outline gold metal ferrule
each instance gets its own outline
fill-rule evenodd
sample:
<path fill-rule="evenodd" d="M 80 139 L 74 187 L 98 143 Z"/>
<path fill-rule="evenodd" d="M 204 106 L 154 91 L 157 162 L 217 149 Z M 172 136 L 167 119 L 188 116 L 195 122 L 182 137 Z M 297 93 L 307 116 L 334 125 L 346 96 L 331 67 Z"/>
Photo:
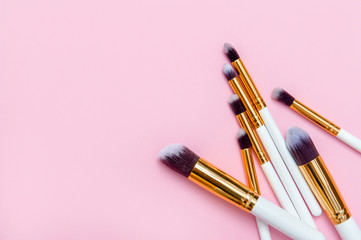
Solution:
<path fill-rule="evenodd" d="M 243 83 L 246 88 L 248 93 L 252 99 L 253 103 L 258 111 L 266 107 L 266 105 L 264 101 L 254 83 L 243 63 L 240 58 L 235 61 L 232 64 L 236 70 L 240 77 Z"/>
<path fill-rule="evenodd" d="M 237 77 L 232 79 L 229 82 L 234 92 L 237 94 L 244 105 L 246 109 L 246 111 L 251 121 L 255 128 L 258 128 L 265 124 L 264 123 L 263 120 L 259 114 L 254 108 L 248 97 L 246 93 L 242 87 L 238 78 Z"/>
<path fill-rule="evenodd" d="M 321 116 L 300 102 L 296 100 L 294 100 L 294 101 L 290 107 L 294 110 L 310 120 L 325 130 L 332 134 L 336 136 L 340 132 L 341 128 L 334 124 L 332 122 Z"/>
<path fill-rule="evenodd" d="M 260 191 L 258 181 L 256 172 L 252 156 L 251 148 L 246 148 L 248 149 L 241 149 L 241 154 L 245 170 L 246 173 L 248 186 L 256 193 L 260 195 Z"/>
<path fill-rule="evenodd" d="M 261 165 L 269 161 L 268 157 L 265 150 L 264 149 L 262 144 L 258 137 L 258 136 L 255 131 L 252 127 L 250 123 L 250 121 L 246 113 L 244 112 L 236 116 L 237 119 L 240 125 L 245 131 L 250 139 L 254 151 Z"/>
<path fill-rule="evenodd" d="M 348 209 L 332 177 L 320 156 L 304 165 L 300 166 L 299 167 L 301 171 L 312 191 L 334 225 L 336 225 L 344 222 L 350 218 L 351 214 Z"/>
<path fill-rule="evenodd" d="M 200 158 L 196 164 L 188 178 L 202 187 L 233 204 L 249 212 L 253 209 L 259 197 L 259 195 L 244 185 L 240 182 L 217 168 L 208 162 L 201 158 Z"/>

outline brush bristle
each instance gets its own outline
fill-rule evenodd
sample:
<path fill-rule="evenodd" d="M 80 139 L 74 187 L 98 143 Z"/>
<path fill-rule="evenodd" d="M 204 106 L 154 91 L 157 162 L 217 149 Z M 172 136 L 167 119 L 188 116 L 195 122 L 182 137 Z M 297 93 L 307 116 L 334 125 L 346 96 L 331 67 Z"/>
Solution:
<path fill-rule="evenodd" d="M 246 149 L 252 147 L 251 141 L 250 140 L 245 130 L 241 128 L 238 132 L 237 134 L 237 138 L 239 145 L 241 149 Z"/>
<path fill-rule="evenodd" d="M 170 144 L 161 150 L 158 155 L 160 160 L 166 165 L 175 171 L 184 176 L 188 178 L 192 170 L 199 159 L 199 156 L 189 149 L 183 145 L 181 144 Z"/>
<path fill-rule="evenodd" d="M 234 70 L 232 66 L 231 65 L 226 63 L 226 64 L 223 65 L 223 73 L 227 80 L 229 81 L 236 77 L 237 77 L 237 75 Z"/>
<path fill-rule="evenodd" d="M 313 142 L 307 132 L 297 127 L 292 127 L 287 131 L 286 140 L 287 146 L 290 152 L 294 158 L 297 165 L 300 166 L 306 164 L 314 159 L 319 156 L 319 154 Z"/>
<path fill-rule="evenodd" d="M 238 59 L 239 59 L 239 55 L 233 46 L 229 43 L 225 43 L 224 46 L 224 52 L 227 56 L 230 61 L 232 62 Z"/>
<path fill-rule="evenodd" d="M 288 106 L 291 106 L 295 99 L 295 98 L 283 89 L 281 88 L 275 88 L 272 92 L 272 98 L 283 103 Z"/>
<path fill-rule="evenodd" d="M 231 108 L 235 115 L 238 115 L 246 111 L 246 110 L 241 100 L 240 99 L 237 94 L 232 94 L 234 95 L 231 95 L 228 101 Z"/>

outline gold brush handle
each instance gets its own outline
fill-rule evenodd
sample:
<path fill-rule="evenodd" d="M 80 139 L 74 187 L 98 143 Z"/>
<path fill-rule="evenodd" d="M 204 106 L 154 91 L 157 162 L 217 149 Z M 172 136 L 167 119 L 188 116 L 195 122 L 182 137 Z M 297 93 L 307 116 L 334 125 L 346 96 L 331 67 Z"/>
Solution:
<path fill-rule="evenodd" d="M 192 171 L 188 178 L 202 187 L 233 204 L 249 212 L 252 210 L 258 199 L 258 194 L 253 191 L 249 188 L 234 178 L 225 173 L 208 162 L 201 158 L 200 158 L 195 166 Z"/>
<path fill-rule="evenodd" d="M 315 159 L 311 161 L 306 164 L 299 166 L 302 173 L 310 187 L 312 191 L 334 225 L 336 225 L 344 222 L 350 218 L 351 214 L 348 209 L 332 177 L 320 156 Z"/>

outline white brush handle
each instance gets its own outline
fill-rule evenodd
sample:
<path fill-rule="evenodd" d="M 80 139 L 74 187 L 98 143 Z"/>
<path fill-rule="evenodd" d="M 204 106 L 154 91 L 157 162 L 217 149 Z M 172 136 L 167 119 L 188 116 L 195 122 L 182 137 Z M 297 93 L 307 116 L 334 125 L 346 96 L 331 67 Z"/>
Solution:
<path fill-rule="evenodd" d="M 324 240 L 325 238 L 322 233 L 308 225 L 304 223 L 284 210 L 262 197 L 259 198 L 252 210 L 251 213 L 252 214 L 275 228 L 286 235 L 293 239 L 300 240 Z"/>
<path fill-rule="evenodd" d="M 341 129 L 337 136 L 337 138 L 338 138 L 344 142 L 358 151 L 361 152 L 361 140 L 343 129 Z"/>
<path fill-rule="evenodd" d="M 303 176 L 288 149 L 285 142 L 284 138 L 272 116 L 268 108 L 266 107 L 258 111 L 263 119 L 267 129 L 271 136 L 289 171 L 295 182 L 299 190 L 308 206 L 310 210 L 314 216 L 320 216 L 322 213 L 322 209 Z"/>
<path fill-rule="evenodd" d="M 271 240 L 271 236 L 268 224 L 264 223 L 263 221 L 258 218 L 256 218 L 257 225 L 259 234 L 261 240 Z"/>
<path fill-rule="evenodd" d="M 336 229 L 343 240 L 361 240 L 361 231 L 354 219 L 352 217 L 347 220 L 347 221 L 337 225 L 335 225 Z"/>
<path fill-rule="evenodd" d="M 292 203 L 275 171 L 271 163 L 272 162 L 267 162 L 261 165 L 261 166 L 264 173 L 274 192 L 282 207 L 288 212 L 297 217 L 299 217 L 298 216 L 297 212 Z"/>
<path fill-rule="evenodd" d="M 273 165 L 293 204 L 301 220 L 313 227 L 317 228 L 310 213 L 297 188 L 280 155 L 272 139 L 265 126 L 264 125 L 256 129 L 259 136 L 271 160 Z"/>

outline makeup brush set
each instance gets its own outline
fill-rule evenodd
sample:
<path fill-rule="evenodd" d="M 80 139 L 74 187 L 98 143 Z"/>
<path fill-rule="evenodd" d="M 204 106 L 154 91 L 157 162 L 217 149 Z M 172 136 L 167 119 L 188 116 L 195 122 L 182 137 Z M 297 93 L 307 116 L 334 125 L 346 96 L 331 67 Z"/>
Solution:
<path fill-rule="evenodd" d="M 223 73 L 234 93 L 229 99 L 229 104 L 241 128 L 237 135 L 239 145 L 247 179 L 247 186 L 200 157 L 182 144 L 172 144 L 165 147 L 159 154 L 160 160 L 167 166 L 206 189 L 256 217 L 259 234 L 262 240 L 271 239 L 269 224 L 292 239 L 317 240 L 325 239 L 324 235 L 317 229 L 312 216 L 320 216 L 323 208 L 342 239 L 347 240 L 361 240 L 361 231 L 354 219 L 332 177 L 309 135 L 303 130 L 297 127 L 290 128 L 287 132 L 285 140 L 260 94 L 234 47 L 226 42 L 224 46 L 224 51 L 231 63 L 223 65 Z M 272 93 L 272 97 L 288 106 L 355 149 L 361 152 L 361 140 L 326 119 L 297 100 L 283 89 L 277 87 Z M 274 204 L 261 196 L 253 160 L 252 151 L 256 157 L 282 208 Z"/>

